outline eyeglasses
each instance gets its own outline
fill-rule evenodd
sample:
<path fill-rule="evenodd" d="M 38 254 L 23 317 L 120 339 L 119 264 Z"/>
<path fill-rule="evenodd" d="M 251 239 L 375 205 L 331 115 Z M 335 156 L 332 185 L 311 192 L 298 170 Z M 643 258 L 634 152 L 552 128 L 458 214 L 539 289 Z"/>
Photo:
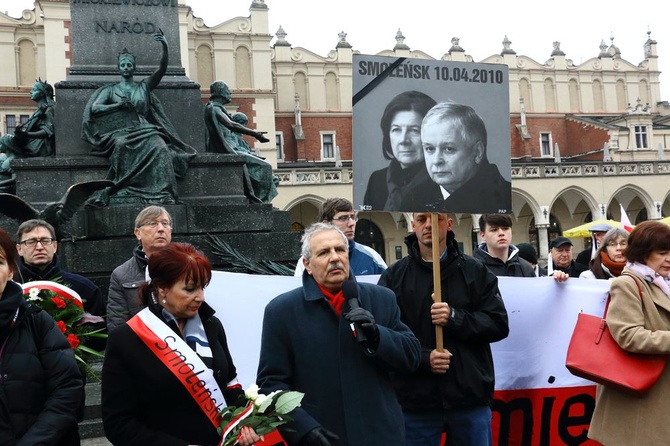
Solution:
<path fill-rule="evenodd" d="M 49 246 L 53 244 L 56 240 L 52 238 L 32 238 L 20 242 L 20 245 L 21 244 L 27 247 L 34 247 L 38 244 L 36 243 L 41 243 L 43 247 L 44 246 Z"/>
<path fill-rule="evenodd" d="M 154 220 L 140 225 L 140 227 L 146 226 L 152 229 L 156 229 L 160 223 L 163 227 L 167 229 L 171 229 L 172 228 L 172 224 L 167 220 Z"/>
<path fill-rule="evenodd" d="M 609 247 L 615 247 L 613 248 L 619 247 L 623 248 L 627 247 L 627 241 L 616 242 L 612 241 L 607 243 Z"/>
<path fill-rule="evenodd" d="M 337 221 L 341 223 L 347 223 L 350 219 L 356 222 L 358 221 L 358 217 L 355 215 L 345 215 L 335 218 L 331 219 L 331 221 Z"/>

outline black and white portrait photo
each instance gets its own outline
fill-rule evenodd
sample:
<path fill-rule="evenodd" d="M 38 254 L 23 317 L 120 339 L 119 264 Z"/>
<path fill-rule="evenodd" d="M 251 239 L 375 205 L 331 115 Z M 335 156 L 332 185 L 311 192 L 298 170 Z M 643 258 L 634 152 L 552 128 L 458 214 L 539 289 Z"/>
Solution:
<path fill-rule="evenodd" d="M 376 211 L 483 213 L 506 213 L 511 211 L 509 110 L 508 71 L 505 65 L 408 59 L 392 57 L 354 55 L 353 135 L 354 203 L 357 210 Z"/>

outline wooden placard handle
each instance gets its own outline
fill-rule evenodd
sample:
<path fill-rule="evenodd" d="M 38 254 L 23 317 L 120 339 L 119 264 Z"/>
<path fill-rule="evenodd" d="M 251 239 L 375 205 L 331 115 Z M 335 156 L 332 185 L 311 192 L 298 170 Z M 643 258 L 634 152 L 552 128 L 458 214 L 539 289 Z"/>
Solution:
<path fill-rule="evenodd" d="M 441 291 L 440 253 L 439 234 L 439 213 L 431 213 L 432 239 L 433 280 L 434 300 L 435 303 L 442 302 Z M 443 337 L 443 327 L 439 325 L 435 325 L 436 337 L 436 350 L 440 352 L 444 352 Z"/>

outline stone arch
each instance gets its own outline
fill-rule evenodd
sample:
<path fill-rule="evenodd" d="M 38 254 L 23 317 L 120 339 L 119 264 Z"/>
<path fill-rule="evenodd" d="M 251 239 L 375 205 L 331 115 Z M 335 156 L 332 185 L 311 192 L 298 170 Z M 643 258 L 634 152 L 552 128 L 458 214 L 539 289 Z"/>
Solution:
<path fill-rule="evenodd" d="M 300 105 L 302 110 L 306 110 L 310 109 L 309 105 L 308 90 L 307 77 L 305 73 L 301 71 L 295 72 L 293 77 L 294 85 L 294 93 L 299 95 L 300 101 Z"/>
<path fill-rule="evenodd" d="M 569 103 L 571 113 L 572 112 L 578 112 L 581 110 L 580 89 L 578 80 L 574 78 L 571 78 L 568 83 Z"/>
<path fill-rule="evenodd" d="M 621 112 L 626 110 L 627 106 L 629 102 L 627 95 L 627 87 L 625 81 L 622 79 L 618 79 L 615 84 L 617 107 L 617 111 Z"/>
<path fill-rule="evenodd" d="M 197 81 L 203 88 L 207 88 L 213 83 L 215 78 L 214 67 L 214 55 L 212 47 L 208 44 L 202 43 L 197 46 L 195 53 L 197 73 Z"/>
<path fill-rule="evenodd" d="M 525 110 L 529 112 L 534 110 L 533 104 L 533 100 L 530 85 L 530 81 L 525 77 L 519 78 L 519 94 L 522 99 L 523 97 Z"/>
<path fill-rule="evenodd" d="M 650 196 L 648 192 L 638 186 L 631 184 L 627 184 L 618 188 L 611 196 L 609 205 L 612 209 L 612 215 L 620 215 L 620 208 L 619 203 L 621 203 L 626 210 L 631 221 L 633 224 L 642 211 L 647 217 L 655 215 L 656 211 L 654 201 Z"/>
<path fill-rule="evenodd" d="M 283 210 L 290 212 L 291 216 L 291 228 L 296 232 L 301 232 L 311 224 L 317 221 L 318 217 L 318 212 L 321 205 L 325 200 L 325 198 L 315 195 L 308 194 L 299 197 L 287 204 Z"/>
<path fill-rule="evenodd" d="M 330 71 L 325 74 L 324 78 L 326 101 L 326 110 L 340 110 L 339 97 L 339 80 L 335 72 Z"/>
<path fill-rule="evenodd" d="M 557 201 L 561 199 L 565 202 L 572 215 L 575 215 L 575 209 L 579 204 L 580 200 L 584 202 L 588 208 L 589 211 L 594 215 L 599 215 L 601 211 L 599 208 L 597 200 L 592 196 L 592 194 L 585 189 L 581 187 L 573 185 L 565 188 L 557 193 L 551 203 L 549 208 L 553 208 Z"/>
<path fill-rule="evenodd" d="M 541 220 L 542 218 L 540 206 L 537 202 L 535 198 L 526 191 L 512 187 L 512 213 L 517 219 L 520 214 L 524 206 L 528 206 L 531 211 L 533 217 L 537 220 Z"/>
<path fill-rule="evenodd" d="M 600 79 L 594 79 L 592 83 L 592 87 L 593 101 L 594 111 L 604 111 L 604 103 L 603 94 L 602 83 Z"/>
<path fill-rule="evenodd" d="M 252 75 L 251 52 L 247 46 L 243 45 L 238 45 L 235 50 L 235 59 L 236 81 L 236 88 L 241 89 L 246 89 L 253 88 L 252 81 Z"/>
<path fill-rule="evenodd" d="M 553 79 L 549 78 L 545 78 L 544 83 L 544 91 L 545 107 L 545 111 L 550 112 L 556 112 L 556 95 L 554 83 Z"/>
<path fill-rule="evenodd" d="M 16 43 L 17 53 L 18 79 L 18 85 L 23 86 L 32 86 L 35 82 L 38 76 L 37 73 L 37 68 L 36 47 L 33 41 L 29 39 L 21 39 Z"/>
<path fill-rule="evenodd" d="M 643 105 L 649 104 L 650 100 L 650 96 L 649 87 L 648 83 L 646 79 L 641 79 L 639 82 L 639 97 Z"/>

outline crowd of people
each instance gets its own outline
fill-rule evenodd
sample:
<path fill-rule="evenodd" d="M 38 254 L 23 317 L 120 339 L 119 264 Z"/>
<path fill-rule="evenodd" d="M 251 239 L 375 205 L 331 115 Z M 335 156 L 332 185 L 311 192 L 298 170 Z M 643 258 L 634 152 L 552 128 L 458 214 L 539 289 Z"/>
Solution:
<path fill-rule="evenodd" d="M 511 333 L 508 315 L 497 277 L 531 278 L 549 276 L 558 283 L 581 278 L 610 281 L 610 301 L 605 319 L 614 340 L 631 354 L 670 355 L 670 227 L 658 222 L 642 222 L 630 232 L 604 224 L 591 226 L 592 246 L 574 257 L 572 240 L 561 235 L 551 240 L 547 268 L 542 267 L 532 244 L 512 244 L 511 185 L 489 159 L 486 123 L 470 105 L 438 101 L 413 89 L 393 96 L 381 115 L 382 153 L 389 165 L 370 174 L 363 202 L 365 210 L 413 211 L 406 256 L 388 266 L 376 250 L 355 241 L 357 217 L 353 204 L 345 198 L 329 198 L 323 202 L 316 222 L 305 230 L 295 272 L 302 285 L 275 297 L 264 310 L 256 383 L 264 395 L 291 390 L 304 393 L 302 403 L 278 429 L 288 446 L 492 446 L 492 416 L 495 376 L 491 346 Z M 168 44 L 161 30 L 152 37 L 161 45 L 161 63 L 151 75 L 136 83 L 136 58 L 125 50 L 118 56 L 119 82 L 99 88 L 90 99 L 84 113 L 83 138 L 94 146 L 92 154 L 109 158 L 114 185 L 98 193 L 90 203 L 99 206 L 143 202 L 158 203 L 140 210 L 132 230 L 137 242 L 130 258 L 112 271 L 106 298 L 94 282 L 61 266 L 55 229 L 43 219 L 21 223 L 14 240 L 0 228 L 0 445 L 80 445 L 78 422 L 82 420 L 86 377 L 78 366 L 72 343 L 64 336 L 65 329 L 27 296 L 21 284 L 37 281 L 59 281 L 81 297 L 85 314 L 103 321 L 109 337 L 86 341 L 88 347 L 106 351 L 102 368 L 102 418 L 106 437 L 115 445 L 218 445 L 221 441 L 221 408 L 248 405 L 223 324 L 204 297 L 212 276 L 212 263 L 194 245 L 172 241 L 173 217 L 161 204 L 178 203 L 176 178 L 183 176 L 196 151 L 180 139 L 153 92 L 168 70 Z M 665 396 L 670 396 L 670 369 L 666 369 L 649 394 L 638 398 L 599 384 L 588 437 L 605 445 L 663 445 L 668 439 L 670 428 L 664 421 Z M 207 151 L 241 156 L 244 160 L 243 183 L 249 203 L 270 203 L 277 192 L 271 164 L 253 153 L 240 134 L 268 143 L 264 133 L 249 129 L 246 115 L 225 110 L 233 95 L 224 81 L 211 83 L 211 98 L 205 109 Z M 53 155 L 53 87 L 40 79 L 30 93 L 40 109 L 12 136 L 0 137 L 0 189 L 12 178 L 11 159 L 22 156 Z M 471 257 L 460 251 L 447 210 L 465 213 L 493 212 L 481 214 L 478 224 L 480 240 Z M 264 440 L 253 426 L 244 426 L 235 439 L 235 445 L 248 446 Z M 363 275 L 380 275 L 377 285 L 356 280 Z M 438 268 L 440 281 L 432 282 Z"/>
<path fill-rule="evenodd" d="M 335 197 L 324 202 L 317 222 L 305 230 L 297 272 L 303 285 L 274 299 L 265 307 L 257 379 L 262 394 L 293 389 L 305 393 L 303 402 L 279 430 L 288 445 L 309 446 L 368 445 L 492 445 L 491 408 L 495 383 L 491 344 L 509 336 L 508 314 L 498 286 L 498 276 L 525 277 L 552 276 L 556 282 L 586 278 L 611 281 L 611 302 L 606 318 L 615 341 L 631 353 L 670 354 L 670 227 L 658 222 L 643 222 L 631 232 L 611 227 L 598 239 L 586 270 L 572 258 L 572 242 L 563 236 L 552 240 L 548 272 L 540 269 L 533 246 L 512 244 L 512 218 L 506 214 L 483 214 L 478 221 L 481 241 L 471 257 L 460 252 L 448 214 L 414 213 L 406 241 L 408 255 L 387 267 L 377 252 L 353 240 L 357 219 L 351 201 Z M 85 311 L 105 318 L 109 333 L 102 370 L 102 415 L 106 438 L 117 445 L 218 445 L 221 406 L 246 405 L 223 325 L 206 302 L 204 290 L 212 278 L 212 265 L 205 255 L 190 244 L 172 242 L 173 217 L 162 206 L 150 205 L 137 214 L 133 231 L 138 243 L 129 259 L 112 272 L 106 304 L 98 287 L 83 276 L 62 270 L 57 253 L 58 243 L 52 226 L 39 219 L 20 224 L 15 243 L 0 229 L 0 426 L 1 444 L 80 445 L 77 423 L 81 418 L 85 378 L 77 366 L 72 349 L 47 313 L 25 298 L 20 283 L 37 280 L 61 281 L 83 296 Z M 600 385 L 589 436 L 605 444 L 661 444 L 667 437 L 658 433 L 658 419 L 670 381 L 667 371 L 648 395 L 638 399 Z M 239 445 L 250 445 L 263 440 L 251 427 L 244 427 L 237 439 Z M 439 300 L 432 282 L 434 254 L 438 254 L 441 279 Z M 356 276 L 380 274 L 378 285 L 356 281 Z"/>

